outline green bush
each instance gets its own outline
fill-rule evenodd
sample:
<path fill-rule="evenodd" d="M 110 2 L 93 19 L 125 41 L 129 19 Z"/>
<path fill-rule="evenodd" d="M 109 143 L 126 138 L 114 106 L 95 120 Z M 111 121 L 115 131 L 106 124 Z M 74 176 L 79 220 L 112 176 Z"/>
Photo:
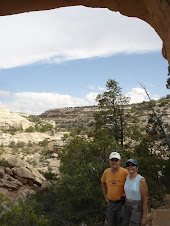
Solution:
<path fill-rule="evenodd" d="M 40 142 L 39 141 L 39 145 L 43 147 L 47 147 L 48 145 L 48 141 L 49 143 L 48 139 L 46 139 L 44 140 Z"/>
<path fill-rule="evenodd" d="M 40 117 L 35 115 L 30 115 L 28 118 L 29 121 L 37 123 L 40 123 L 41 121 Z"/>
<path fill-rule="evenodd" d="M 29 205 L 23 204 L 19 204 L 21 205 L 14 205 L 12 208 L 5 211 L 4 211 L 0 217 L 0 224 L 4 226 L 10 226 L 8 225 L 17 226 L 24 226 L 22 225 L 31 226 L 49 226 L 49 223 L 47 219 L 45 219 L 43 215 L 37 216 L 34 212 L 33 208 Z"/>
<path fill-rule="evenodd" d="M 14 148 L 16 145 L 14 141 L 11 141 L 9 145 L 10 148 Z"/>
<path fill-rule="evenodd" d="M 25 143 L 23 142 L 17 142 L 16 146 L 19 147 L 24 147 L 25 145 Z"/>
<path fill-rule="evenodd" d="M 162 107 L 168 105 L 169 101 L 168 99 L 163 99 L 159 105 L 159 107 Z"/>
<path fill-rule="evenodd" d="M 25 131 L 26 132 L 35 132 L 35 128 L 32 126 L 28 127 Z"/>
<path fill-rule="evenodd" d="M 3 167 L 8 167 L 8 165 L 5 160 L 6 159 L 2 158 L 0 160 L 0 166 Z"/>
<path fill-rule="evenodd" d="M 3 149 L 2 147 L 0 150 L 0 155 L 4 153 L 5 151 L 4 147 Z"/>
<path fill-rule="evenodd" d="M 53 151 L 48 149 L 45 149 L 41 150 L 40 154 L 43 156 L 50 158 L 53 153 Z"/>
<path fill-rule="evenodd" d="M 48 123 L 46 124 L 42 126 L 41 126 L 38 124 L 36 124 L 35 129 L 37 132 L 43 132 L 41 133 L 51 131 L 53 130 L 53 126 L 50 124 Z"/>
<path fill-rule="evenodd" d="M 48 171 L 44 173 L 43 174 L 44 177 L 48 180 L 56 180 L 58 176 L 58 175 L 52 172 L 52 168 L 50 167 L 48 167 Z"/>
<path fill-rule="evenodd" d="M 137 159 L 139 166 L 139 173 L 143 176 L 144 176 L 146 180 L 148 185 L 149 195 L 149 205 L 151 208 L 156 207 L 156 202 L 158 206 L 159 205 L 163 204 L 165 195 L 166 193 L 166 186 L 164 182 L 163 184 L 164 178 L 163 169 L 166 165 L 166 161 L 162 158 L 161 153 L 160 154 L 156 153 L 156 150 L 154 150 L 154 142 L 153 138 L 149 137 L 143 137 L 139 145 L 136 145 L 134 153 L 130 154 L 130 158 L 134 158 Z"/>
<path fill-rule="evenodd" d="M 140 119 L 136 116 L 134 116 L 133 121 L 133 123 L 139 123 L 140 121 Z"/>

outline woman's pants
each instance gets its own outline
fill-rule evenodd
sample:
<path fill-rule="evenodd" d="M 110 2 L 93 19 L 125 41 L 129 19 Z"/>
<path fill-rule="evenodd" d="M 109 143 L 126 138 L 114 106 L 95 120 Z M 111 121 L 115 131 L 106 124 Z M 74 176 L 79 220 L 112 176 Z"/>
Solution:
<path fill-rule="evenodd" d="M 142 201 L 128 200 L 127 199 L 122 209 L 123 226 L 140 226 L 141 224 L 141 220 L 143 213 L 143 205 Z"/>

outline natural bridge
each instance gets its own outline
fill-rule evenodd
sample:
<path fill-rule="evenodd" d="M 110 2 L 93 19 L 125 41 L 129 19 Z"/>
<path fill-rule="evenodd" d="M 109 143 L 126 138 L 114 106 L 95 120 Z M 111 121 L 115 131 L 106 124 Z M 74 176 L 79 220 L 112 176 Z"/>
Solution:
<path fill-rule="evenodd" d="M 15 14 L 26 12 L 45 10 L 55 9 L 56 8 L 70 6 L 75 6 L 82 5 L 87 7 L 100 8 L 107 8 L 112 11 L 118 11 L 125 16 L 134 17 L 141 19 L 151 25 L 159 35 L 163 42 L 162 55 L 163 53 L 164 58 L 168 60 L 170 66 L 170 0 L 0 0 L 0 16 L 10 15 Z"/>

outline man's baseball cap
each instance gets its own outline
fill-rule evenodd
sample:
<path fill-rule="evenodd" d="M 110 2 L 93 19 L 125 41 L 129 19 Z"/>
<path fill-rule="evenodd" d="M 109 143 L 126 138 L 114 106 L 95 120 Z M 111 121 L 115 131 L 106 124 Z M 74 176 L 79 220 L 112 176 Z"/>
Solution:
<path fill-rule="evenodd" d="M 134 159 L 128 159 L 126 162 L 126 166 L 129 162 L 135 165 L 136 166 L 138 166 L 138 164 L 136 160 Z"/>
<path fill-rule="evenodd" d="M 120 154 L 116 152 L 112 152 L 109 157 L 109 159 L 115 158 L 120 160 L 121 158 Z"/>

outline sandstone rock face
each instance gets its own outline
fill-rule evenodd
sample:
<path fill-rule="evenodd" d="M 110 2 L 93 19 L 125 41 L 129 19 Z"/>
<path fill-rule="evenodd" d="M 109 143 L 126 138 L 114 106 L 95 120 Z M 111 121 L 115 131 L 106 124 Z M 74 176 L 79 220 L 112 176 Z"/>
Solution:
<path fill-rule="evenodd" d="M 153 212 L 151 214 L 150 218 L 151 218 L 149 222 L 148 222 L 146 226 L 169 226 L 170 222 L 170 208 L 166 208 L 168 209 L 157 209 L 153 210 Z"/>
<path fill-rule="evenodd" d="M 21 116 L 17 113 L 10 113 L 7 108 L 6 108 L 2 106 L 0 106 L 0 128 L 8 129 L 11 128 L 17 128 L 25 130 L 27 128 L 31 126 L 35 126 L 33 125 L 35 124 L 29 121 L 25 118 Z"/>
<path fill-rule="evenodd" d="M 34 168 L 29 164 L 20 159 L 15 156 L 11 156 L 8 158 L 4 160 L 5 164 L 6 162 L 7 167 L 1 167 L 0 170 L 0 193 L 2 193 L 5 197 L 14 199 L 15 196 L 17 198 L 25 196 L 27 192 L 33 192 L 34 190 L 41 189 L 41 186 L 43 182 L 45 183 L 46 179 Z M 13 195 L 15 191 L 16 195 Z"/>
<path fill-rule="evenodd" d="M 68 132 L 59 132 L 53 136 L 50 135 L 46 133 L 35 132 L 33 133 L 25 133 L 27 132 L 21 133 L 17 133 L 14 135 L 9 134 L 0 132 L 0 144 L 9 145 L 13 140 L 16 143 L 20 142 L 24 142 L 26 144 L 30 142 L 31 141 L 33 143 L 38 143 L 46 139 L 50 140 L 54 140 L 59 144 L 57 145 L 61 146 L 63 145 L 62 138 L 64 134 L 68 134 Z"/>
<path fill-rule="evenodd" d="M 59 7 L 72 6 L 81 5 L 89 7 L 98 8 L 107 8 L 113 11 L 118 11 L 125 16 L 136 17 L 145 21 L 153 27 L 156 31 L 163 41 L 163 45 L 162 52 L 163 56 L 167 59 L 170 66 L 170 0 L 129 0 L 88 0 L 68 0 L 70 1 L 62 0 L 58 1 L 54 0 L 41 0 L 31 1 L 27 0 L 23 1 L 18 0 L 14 0 L 9 3 L 9 2 L 5 0 L 1 0 L 0 7 L 0 16 L 20 13 L 34 11 L 54 9 Z"/>
<path fill-rule="evenodd" d="M 7 159 L 6 158 L 6 163 L 8 164 L 11 169 L 12 167 L 12 172 L 16 175 L 22 178 L 31 179 L 36 183 L 41 184 L 45 179 L 41 174 L 28 163 L 20 159 L 15 156 L 12 156 Z"/>
<path fill-rule="evenodd" d="M 18 180 L 7 174 L 6 173 L 3 177 L 3 178 L 0 179 L 0 187 L 4 187 L 8 189 L 13 189 L 11 190 L 15 189 L 18 189 L 21 185 L 22 187 L 22 183 L 18 181 Z"/>

